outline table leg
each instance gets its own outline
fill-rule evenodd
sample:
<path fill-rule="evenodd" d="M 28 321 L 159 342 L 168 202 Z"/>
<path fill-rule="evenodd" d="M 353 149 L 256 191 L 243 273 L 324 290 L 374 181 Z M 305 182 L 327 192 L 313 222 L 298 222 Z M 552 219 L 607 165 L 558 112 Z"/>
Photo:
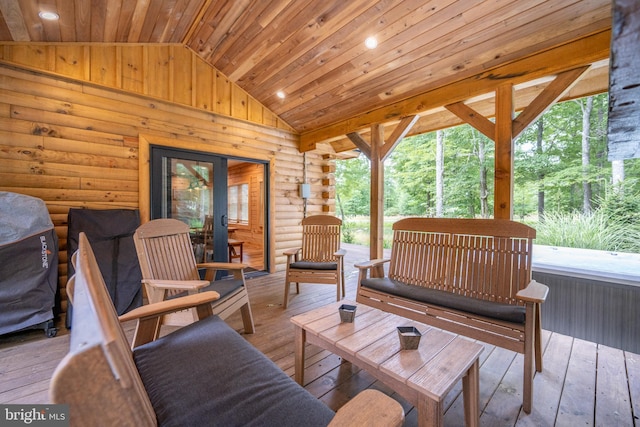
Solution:
<path fill-rule="evenodd" d="M 295 378 L 296 382 L 302 386 L 304 386 L 304 374 L 305 354 L 306 332 L 303 328 L 296 325 L 295 328 Z"/>
<path fill-rule="evenodd" d="M 444 425 L 443 414 L 443 408 L 442 403 L 434 400 L 425 395 L 418 396 L 418 404 L 417 408 L 418 412 L 418 427 L 440 427 Z"/>
<path fill-rule="evenodd" d="M 465 424 L 469 427 L 477 427 L 479 424 L 479 363 L 477 358 L 463 378 L 463 394 L 465 414 Z"/>

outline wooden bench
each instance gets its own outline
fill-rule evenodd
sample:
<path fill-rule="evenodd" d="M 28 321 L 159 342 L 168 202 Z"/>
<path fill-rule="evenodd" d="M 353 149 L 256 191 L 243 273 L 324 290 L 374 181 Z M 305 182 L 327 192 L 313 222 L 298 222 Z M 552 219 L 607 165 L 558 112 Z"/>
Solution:
<path fill-rule="evenodd" d="M 378 425 L 401 426 L 404 419 L 404 413 L 399 403 L 378 391 L 366 389 L 335 413 L 294 381 L 221 319 L 213 315 L 211 303 L 220 296 L 215 292 L 205 292 L 146 305 L 118 317 L 85 234 L 80 233 L 78 250 L 75 255 L 75 273 L 67 287 L 74 303 L 74 312 L 69 352 L 58 365 L 51 380 L 50 395 L 52 403 L 69 404 L 70 425 L 89 426 L 222 425 L 226 426 L 263 425 L 293 426 L 306 425 Z M 154 340 L 161 315 L 194 307 L 200 320 Z M 120 323 L 137 319 L 136 331 L 131 347 Z"/>
<path fill-rule="evenodd" d="M 536 230 L 523 224 L 507 220 L 408 218 L 394 223 L 391 256 L 390 260 L 373 260 L 355 265 L 359 270 L 357 302 L 365 304 L 444 329 L 524 354 L 523 408 L 526 413 L 531 412 L 534 363 L 536 371 L 542 371 L 541 321 L 541 305 L 546 299 L 548 287 L 532 280 L 531 271 L 532 242 Z"/>

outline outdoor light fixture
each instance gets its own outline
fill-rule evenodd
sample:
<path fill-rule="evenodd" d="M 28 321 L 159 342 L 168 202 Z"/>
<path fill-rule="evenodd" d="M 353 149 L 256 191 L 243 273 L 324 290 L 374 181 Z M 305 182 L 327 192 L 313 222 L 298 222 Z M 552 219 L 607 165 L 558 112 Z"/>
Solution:
<path fill-rule="evenodd" d="M 369 36 L 365 41 L 365 46 L 369 49 L 374 49 L 377 47 L 378 43 L 377 39 L 373 36 Z"/>
<path fill-rule="evenodd" d="M 58 14 L 54 12 L 40 11 L 38 14 L 39 17 L 46 20 L 57 20 L 59 19 L 59 15 Z"/>
<path fill-rule="evenodd" d="M 275 94 L 281 99 L 284 99 L 286 96 L 284 92 L 283 91 L 279 91 Z"/>

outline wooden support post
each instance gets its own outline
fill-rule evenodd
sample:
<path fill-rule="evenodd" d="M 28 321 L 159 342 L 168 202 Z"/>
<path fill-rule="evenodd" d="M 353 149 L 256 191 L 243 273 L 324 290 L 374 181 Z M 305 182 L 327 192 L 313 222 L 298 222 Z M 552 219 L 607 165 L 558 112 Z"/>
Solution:
<path fill-rule="evenodd" d="M 496 89 L 495 146 L 495 169 L 494 192 L 494 218 L 499 219 L 511 219 L 513 215 L 513 128 L 512 124 L 514 113 L 513 84 L 506 84 Z"/>
<path fill-rule="evenodd" d="M 371 134 L 371 154 L 370 158 L 371 166 L 370 219 L 370 259 L 378 259 L 382 258 L 383 252 L 383 235 L 384 213 L 384 160 L 382 157 L 382 149 L 384 142 L 384 127 L 379 124 L 373 124 Z"/>

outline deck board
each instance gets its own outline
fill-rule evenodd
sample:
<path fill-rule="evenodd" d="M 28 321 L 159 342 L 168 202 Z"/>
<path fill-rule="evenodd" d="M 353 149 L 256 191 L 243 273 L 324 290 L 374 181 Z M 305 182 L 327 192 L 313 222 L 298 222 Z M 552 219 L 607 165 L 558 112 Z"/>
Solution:
<path fill-rule="evenodd" d="M 486 344 L 480 359 L 480 405 L 482 426 L 637 426 L 640 406 L 640 355 L 543 330 L 544 371 L 534 377 L 534 402 L 532 414 L 522 412 L 522 355 Z M 281 308 L 284 290 L 284 272 L 251 278 L 247 280 L 257 333 L 243 336 L 278 365 L 290 376 L 294 376 L 294 335 L 290 317 L 335 301 L 335 290 L 331 285 L 301 284 L 301 294 L 293 292 L 287 310 Z M 42 331 L 27 331 L 0 337 L 0 403 L 48 403 L 47 388 L 53 369 L 66 352 L 69 344 L 69 332 L 61 322 L 59 336 L 47 339 Z M 408 402 L 366 372 L 325 350 L 309 345 L 306 351 L 305 388 L 335 411 L 364 388 L 379 389 L 397 399 L 404 407 L 406 414 L 405 426 L 417 426 L 416 412 Z M 445 400 L 445 425 L 456 426 L 463 425 L 464 416 L 460 382 L 450 391 Z M 355 299 L 356 275 L 353 263 L 368 258 L 368 248 L 348 247 L 346 269 L 347 299 Z M 242 321 L 238 312 L 227 320 L 237 330 L 242 331 Z M 127 335 L 132 335 L 132 324 L 126 324 Z"/>

